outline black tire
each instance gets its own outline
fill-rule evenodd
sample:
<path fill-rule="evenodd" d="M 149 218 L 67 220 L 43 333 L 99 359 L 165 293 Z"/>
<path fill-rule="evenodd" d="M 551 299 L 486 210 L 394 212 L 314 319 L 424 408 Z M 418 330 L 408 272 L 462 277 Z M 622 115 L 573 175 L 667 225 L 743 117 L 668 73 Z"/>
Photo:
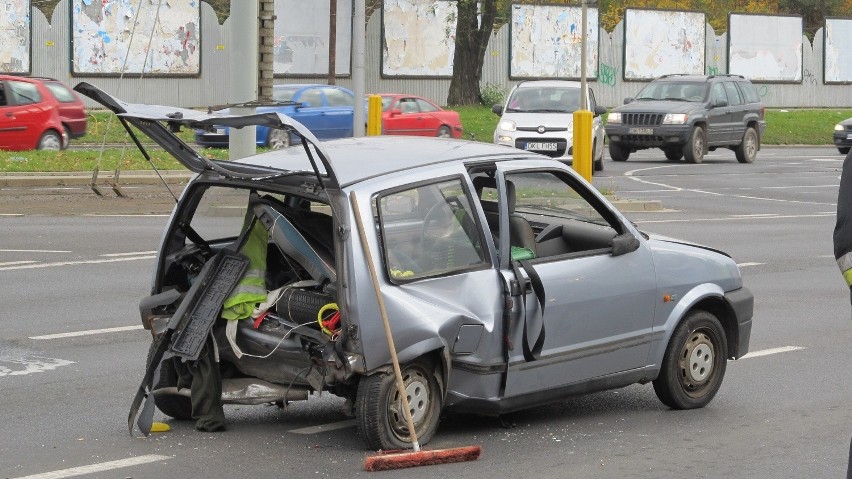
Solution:
<path fill-rule="evenodd" d="M 291 145 L 291 140 L 289 132 L 285 130 L 277 129 L 270 128 L 268 134 L 266 143 L 268 147 L 275 150 L 287 148 Z"/>
<path fill-rule="evenodd" d="M 679 148 L 665 148 L 663 150 L 666 157 L 669 161 L 680 161 L 683 157 L 683 151 Z"/>
<path fill-rule="evenodd" d="M 192 420 L 192 407 L 190 398 L 176 395 L 160 395 L 154 397 L 155 404 L 158 409 L 166 415 L 179 420 Z M 151 390 L 167 387 L 175 387 L 177 384 L 177 373 L 173 365 L 174 358 L 170 358 L 161 362 L 159 379 L 157 383 L 151 385 Z M 148 353 L 146 364 L 150 364 L 155 348 L 153 341 Z"/>
<path fill-rule="evenodd" d="M 442 138 L 450 138 L 452 137 L 451 130 L 448 126 L 444 125 L 438 129 L 437 134 L 436 136 Z"/>
<path fill-rule="evenodd" d="M 355 403 L 355 412 L 357 431 L 369 449 L 380 450 L 406 449 L 412 447 L 405 416 L 401 409 L 401 403 L 393 374 L 380 373 L 362 378 L 359 383 Z M 419 445 L 425 445 L 433 437 L 438 427 L 442 405 L 442 395 L 434 367 L 427 361 L 418 360 L 409 364 L 401 366 L 403 379 L 407 391 Z"/>
<path fill-rule="evenodd" d="M 737 160 L 741 163 L 753 163 L 759 147 L 757 131 L 752 127 L 748 127 L 745 132 L 741 143 L 734 149 Z"/>
<path fill-rule="evenodd" d="M 850 147 L 838 147 L 839 154 L 840 153 L 844 155 L 848 154 L 850 150 Z"/>
<path fill-rule="evenodd" d="M 691 135 L 687 143 L 683 147 L 683 155 L 687 162 L 696 164 L 702 162 L 707 148 L 706 141 L 706 135 L 704 129 L 700 126 L 694 127 Z"/>
<path fill-rule="evenodd" d="M 665 352 L 659 376 L 653 382 L 654 391 L 661 402 L 672 409 L 691 409 L 703 407 L 709 403 L 719 390 L 725 373 L 727 361 L 727 342 L 724 330 L 716 317 L 709 312 L 698 310 L 690 313 L 675 330 Z"/>
<path fill-rule="evenodd" d="M 49 130 L 43 133 L 38 142 L 37 146 L 37 150 L 58 151 L 63 150 L 65 145 L 60 134 L 53 130 Z"/>
<path fill-rule="evenodd" d="M 593 170 L 599 172 L 604 170 L 603 156 L 603 152 L 601 150 L 601 154 L 600 157 L 596 160 L 593 160 Z M 593 159 L 594 159 L 594 153 L 596 152 L 597 148 L 596 143 L 595 143 L 592 150 L 593 154 Z"/>
<path fill-rule="evenodd" d="M 621 162 L 625 161 L 629 158 L 630 154 L 629 148 L 623 147 L 617 142 L 612 142 L 612 140 L 609 144 L 609 153 L 612 160 Z"/>

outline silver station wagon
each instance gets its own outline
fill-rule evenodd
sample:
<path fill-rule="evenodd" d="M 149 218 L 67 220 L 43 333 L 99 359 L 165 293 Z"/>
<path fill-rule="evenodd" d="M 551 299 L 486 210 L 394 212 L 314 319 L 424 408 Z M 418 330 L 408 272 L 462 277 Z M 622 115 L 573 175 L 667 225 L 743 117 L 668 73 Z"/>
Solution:
<path fill-rule="evenodd" d="M 306 128 L 284 115 L 220 116 L 166 106 L 127 104 L 84 82 L 75 88 L 115 112 L 131 134 L 142 131 L 197 175 L 185 188 L 173 212 L 160 246 L 150 297 L 140 303 L 143 324 L 153 335 L 146 376 L 133 407 L 149 396 L 164 414 L 179 419 L 193 419 L 205 377 L 183 384 L 178 371 L 214 350 L 218 369 L 208 373 L 221 382 L 221 404 L 285 404 L 326 392 L 346 399 L 344 408 L 355 417 L 358 432 L 369 449 L 398 449 L 410 446 L 408 429 L 395 383 L 379 303 L 384 302 L 417 435 L 423 445 L 437 432 L 442 410 L 495 416 L 580 394 L 650 382 L 659 399 L 674 410 L 707 406 L 721 386 L 727 363 L 748 353 L 754 299 L 732 258 L 714 249 L 640 231 L 587 182 L 563 164 L 537 154 L 483 143 L 437 138 L 368 137 L 319 142 Z M 233 162 L 207 159 L 174 135 L 175 131 L 224 125 L 238 128 L 252 123 L 282 129 L 305 139 L 300 146 L 267 152 Z"/>

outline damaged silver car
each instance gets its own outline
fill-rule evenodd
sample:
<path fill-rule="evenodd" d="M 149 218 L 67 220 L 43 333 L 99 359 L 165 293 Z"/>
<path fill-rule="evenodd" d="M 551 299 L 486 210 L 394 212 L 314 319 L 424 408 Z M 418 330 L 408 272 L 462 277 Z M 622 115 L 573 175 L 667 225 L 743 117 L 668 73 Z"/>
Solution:
<path fill-rule="evenodd" d="M 720 389 L 728 361 L 748 353 L 754 299 L 732 258 L 714 249 L 641 232 L 588 183 L 563 164 L 529 152 L 457 139 L 372 137 L 319 142 L 306 128 L 284 115 L 221 116 L 164 106 L 127 104 L 84 82 L 75 88 L 115 112 L 130 134 L 141 130 L 197 175 L 185 188 L 163 235 L 150 296 L 140 303 L 143 326 L 153 334 L 148 370 L 134 407 L 148 397 L 168 416 L 184 420 L 193 417 L 195 384 L 179 386 L 177 368 L 198 360 L 207 344 L 218 360 L 222 403 L 285 405 L 324 392 L 347 398 L 361 437 L 369 449 L 396 449 L 409 447 L 408 428 L 397 392 L 377 297 L 383 300 L 392 331 L 417 436 L 424 445 L 436 433 L 443 410 L 495 416 L 580 394 L 650 382 L 661 402 L 675 410 L 705 407 Z M 182 128 L 241 127 L 251 123 L 281 129 L 303 138 L 302 147 L 266 152 L 237 161 L 209 160 L 172 134 Z M 378 273 L 374 283 L 365 251 L 369 251 Z"/>

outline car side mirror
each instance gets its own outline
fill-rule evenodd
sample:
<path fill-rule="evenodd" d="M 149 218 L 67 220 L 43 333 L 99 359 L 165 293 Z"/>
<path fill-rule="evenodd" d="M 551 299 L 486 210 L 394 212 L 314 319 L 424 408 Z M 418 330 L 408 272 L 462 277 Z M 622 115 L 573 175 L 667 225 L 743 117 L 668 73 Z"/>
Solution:
<path fill-rule="evenodd" d="M 599 116 L 605 114 L 607 111 L 608 110 L 604 107 L 597 105 L 596 104 L 594 111 L 594 116 Z"/>
<path fill-rule="evenodd" d="M 503 111 L 503 106 L 499 104 L 496 104 L 492 106 L 492 112 L 495 114 L 499 116 L 502 115 Z"/>
<path fill-rule="evenodd" d="M 633 97 L 626 97 L 624 100 L 624 104 L 628 104 L 632 102 L 633 101 Z"/>
<path fill-rule="evenodd" d="M 713 104 L 714 107 L 724 107 L 728 105 L 728 103 L 726 100 L 722 99 L 717 99 Z"/>
<path fill-rule="evenodd" d="M 389 115 L 390 117 L 394 117 L 401 114 L 402 113 L 400 109 L 393 109 L 389 110 Z"/>
<path fill-rule="evenodd" d="M 634 251 L 638 249 L 640 244 L 639 240 L 636 237 L 629 233 L 626 233 L 616 236 L 612 240 L 612 256 L 620 256 Z"/>

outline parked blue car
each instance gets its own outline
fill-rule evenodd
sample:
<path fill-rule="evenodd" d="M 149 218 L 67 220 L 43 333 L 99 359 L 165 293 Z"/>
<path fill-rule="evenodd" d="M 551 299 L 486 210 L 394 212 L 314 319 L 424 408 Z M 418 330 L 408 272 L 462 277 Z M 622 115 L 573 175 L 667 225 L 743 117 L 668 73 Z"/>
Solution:
<path fill-rule="evenodd" d="M 273 86 L 273 100 L 283 104 L 278 106 L 257 108 L 257 113 L 272 112 L 283 113 L 306 126 L 317 138 L 322 140 L 349 137 L 353 136 L 353 123 L 354 95 L 352 91 L 338 86 L 311 84 L 285 84 Z M 292 137 L 286 130 L 272 129 L 265 126 L 256 126 L 256 144 L 274 149 L 286 148 L 299 139 Z M 202 146 L 209 147 L 228 148 L 229 128 L 222 126 L 217 126 L 210 131 L 195 130 L 195 142 Z M 228 113 L 227 109 L 216 113 Z"/>

